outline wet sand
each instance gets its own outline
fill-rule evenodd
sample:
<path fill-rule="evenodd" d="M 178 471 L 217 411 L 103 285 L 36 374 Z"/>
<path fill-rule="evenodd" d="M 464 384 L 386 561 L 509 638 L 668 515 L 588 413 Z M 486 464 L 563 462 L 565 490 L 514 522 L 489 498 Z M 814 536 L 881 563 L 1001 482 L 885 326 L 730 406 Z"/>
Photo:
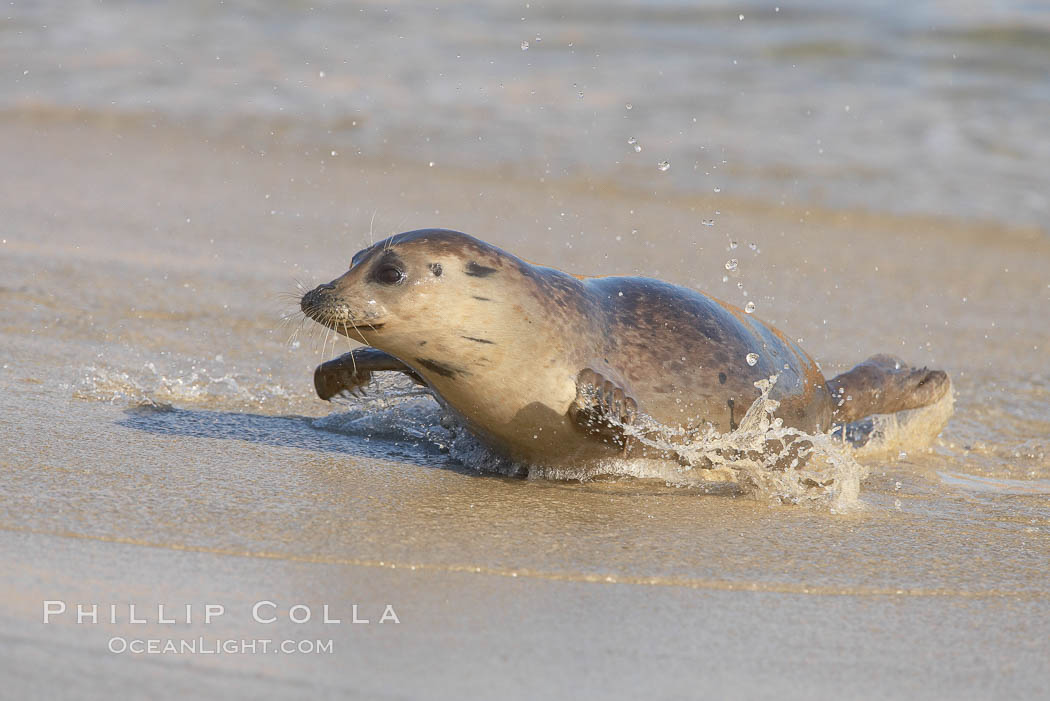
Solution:
<path fill-rule="evenodd" d="M 677 697 L 1039 698 L 1050 689 L 1050 411 L 1049 243 L 1040 232 L 939 219 L 814 210 L 719 198 L 649 195 L 590 180 L 523 181 L 507 175 L 359 159 L 273 143 L 263 149 L 139 121 L 8 119 L 1 123 L 0 333 L 4 342 L 0 458 L 6 477 L 0 509 L 2 651 L 7 688 L 16 696 L 109 697 L 129 690 L 163 698 L 199 691 L 230 696 L 508 697 L 591 695 Z M 957 392 L 956 415 L 931 451 L 871 459 L 859 507 L 846 513 L 773 504 L 728 490 L 685 489 L 634 480 L 567 482 L 509 479 L 459 467 L 406 424 L 386 437 L 323 430 L 311 419 L 339 410 L 312 397 L 311 367 L 338 351 L 319 332 L 279 323 L 298 279 L 308 286 L 336 277 L 368 238 L 374 214 L 375 237 L 427 225 L 471 232 L 530 259 L 586 274 L 641 273 L 702 289 L 739 305 L 744 285 L 760 316 L 799 338 L 830 375 L 880 350 L 949 371 Z M 42 601 L 225 604 L 228 614 L 214 625 L 41 623 Z M 333 655 L 114 655 L 105 650 L 111 637 L 196 637 L 334 639 Z M 344 613 L 356 602 L 371 624 L 253 624 L 250 605 L 263 599 Z M 385 603 L 395 606 L 400 624 L 378 624 Z M 740 259 L 740 276 L 721 282 L 730 256 Z"/>

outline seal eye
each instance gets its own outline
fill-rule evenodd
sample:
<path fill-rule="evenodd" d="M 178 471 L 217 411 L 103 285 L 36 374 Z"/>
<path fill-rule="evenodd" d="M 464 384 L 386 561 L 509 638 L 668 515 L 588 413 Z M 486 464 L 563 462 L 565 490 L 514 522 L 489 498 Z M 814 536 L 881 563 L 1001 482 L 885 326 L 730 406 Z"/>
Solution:
<path fill-rule="evenodd" d="M 386 264 L 377 269 L 375 275 L 375 279 L 379 282 L 386 285 L 394 285 L 398 284 L 404 280 L 405 276 L 404 272 L 397 266 L 390 264 Z"/>

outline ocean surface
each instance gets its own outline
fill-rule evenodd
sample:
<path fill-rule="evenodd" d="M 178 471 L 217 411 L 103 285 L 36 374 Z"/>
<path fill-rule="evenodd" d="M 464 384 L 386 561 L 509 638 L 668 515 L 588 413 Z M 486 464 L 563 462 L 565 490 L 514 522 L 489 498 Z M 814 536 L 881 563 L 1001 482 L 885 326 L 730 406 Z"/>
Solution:
<path fill-rule="evenodd" d="M 1046 698 L 1050 692 L 1050 257 L 1047 210 L 1050 23 L 1045 2 L 630 3 L 14 2 L 0 8 L 0 668 L 5 693 L 20 698 L 123 698 L 132 690 L 154 698 L 608 698 L 929 699 Z M 606 473 L 502 473 L 419 389 L 379 379 L 366 399 L 322 403 L 312 390 L 312 368 L 351 347 L 297 314 L 300 291 L 341 275 L 356 251 L 391 233 L 429 226 L 459 228 L 533 261 L 586 275 L 641 274 L 688 286 L 754 311 L 803 345 L 830 377 L 879 352 L 949 373 L 954 395 L 930 410 L 880 422 L 880 440 L 858 451 L 827 441 L 831 487 L 803 492 L 753 463 L 713 474 L 688 464 L 616 464 Z M 333 655 L 124 656 L 107 651 L 111 637 L 333 639 Z M 219 624 L 41 623 L 42 600 L 141 606 L 222 603 L 229 613 Z M 295 603 L 376 619 L 387 603 L 402 617 L 398 626 L 289 623 Z M 273 601 L 281 622 L 259 627 L 246 614 L 257 600 Z"/>
<path fill-rule="evenodd" d="M 363 155 L 429 164 L 508 169 L 529 178 L 577 175 L 643 187 L 882 211 L 940 214 L 1050 229 L 1050 72 L 1050 5 L 1040 0 L 918 0 L 914 2 L 807 0 L 721 2 L 669 0 L 482 3 L 192 0 L 173 2 L 14 0 L 0 10 L 0 112 L 84 113 L 165 121 L 226 133 L 252 148 L 264 148 L 271 133 L 351 159 Z"/>

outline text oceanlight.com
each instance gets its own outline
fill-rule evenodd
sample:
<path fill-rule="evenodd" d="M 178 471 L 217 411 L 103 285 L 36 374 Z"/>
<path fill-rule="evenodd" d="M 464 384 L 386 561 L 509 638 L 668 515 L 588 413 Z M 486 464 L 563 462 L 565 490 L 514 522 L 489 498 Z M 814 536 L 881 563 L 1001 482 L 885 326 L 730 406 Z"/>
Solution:
<path fill-rule="evenodd" d="M 126 638 L 118 636 L 109 639 L 108 651 L 115 654 L 228 654 L 333 654 L 333 643 L 332 639 L 324 640 L 220 639 L 208 639 L 203 637 L 192 639 L 152 639 Z"/>

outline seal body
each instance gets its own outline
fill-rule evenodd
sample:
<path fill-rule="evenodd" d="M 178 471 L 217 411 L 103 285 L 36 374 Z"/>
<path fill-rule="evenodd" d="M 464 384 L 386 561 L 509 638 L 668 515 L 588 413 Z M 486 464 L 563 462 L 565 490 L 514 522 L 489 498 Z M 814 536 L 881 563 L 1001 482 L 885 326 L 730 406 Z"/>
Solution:
<path fill-rule="evenodd" d="M 695 291 L 643 277 L 584 278 L 530 263 L 466 234 L 436 228 L 399 234 L 356 254 L 346 274 L 304 295 L 300 306 L 308 316 L 368 346 L 319 367 L 314 379 L 321 397 L 363 385 L 372 370 L 399 370 L 431 388 L 436 397 L 494 450 L 514 460 L 556 465 L 645 452 L 641 445 L 628 452 L 629 442 L 615 427 L 644 414 L 667 426 L 694 429 L 709 425 L 721 432 L 732 431 L 759 394 L 756 381 L 778 376 L 769 398 L 780 402 L 775 414 L 787 425 L 810 433 L 829 429 L 844 398 L 832 396 L 849 390 L 849 382 L 830 387 L 812 359 L 781 332 L 735 307 Z M 868 374 L 864 379 L 877 390 L 879 382 Z"/>

